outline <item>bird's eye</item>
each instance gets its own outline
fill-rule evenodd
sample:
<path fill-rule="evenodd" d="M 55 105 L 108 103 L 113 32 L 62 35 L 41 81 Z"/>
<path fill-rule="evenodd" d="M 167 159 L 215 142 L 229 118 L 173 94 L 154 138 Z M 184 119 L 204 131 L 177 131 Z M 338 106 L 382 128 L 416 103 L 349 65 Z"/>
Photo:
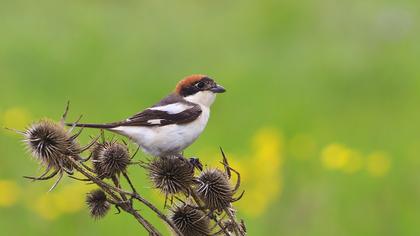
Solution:
<path fill-rule="evenodd" d="M 198 82 L 196 85 L 197 88 L 202 89 L 203 89 L 205 85 L 204 82 Z"/>

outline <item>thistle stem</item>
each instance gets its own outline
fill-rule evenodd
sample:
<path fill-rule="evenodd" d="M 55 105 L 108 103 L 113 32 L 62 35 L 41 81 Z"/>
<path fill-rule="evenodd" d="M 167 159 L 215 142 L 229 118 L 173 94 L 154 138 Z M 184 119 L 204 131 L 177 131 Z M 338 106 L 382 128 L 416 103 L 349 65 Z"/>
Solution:
<path fill-rule="evenodd" d="M 189 201 L 184 201 L 171 193 L 171 202 L 173 214 L 172 218 L 166 215 L 137 192 L 126 171 L 127 164 L 135 164 L 132 160 L 135 154 L 129 159 L 125 158 L 129 154 L 127 142 L 122 141 L 127 149 L 121 153 L 119 149 L 110 151 L 111 161 L 121 160 L 123 155 L 123 162 L 119 163 L 124 167 L 110 176 L 103 176 L 102 173 L 107 171 L 98 171 L 95 165 L 96 158 L 91 163 L 95 166 L 91 167 L 87 162 L 94 154 L 104 158 L 102 150 L 109 150 L 101 146 L 106 143 L 103 131 L 86 146 L 81 149 L 77 140 L 83 129 L 72 135 L 72 131 L 77 125 L 80 119 L 73 123 L 70 129 L 64 129 L 66 117 L 69 109 L 68 104 L 59 125 L 45 120 L 40 122 L 24 132 L 17 131 L 25 136 L 25 141 L 35 157 L 41 160 L 42 165 L 46 166 L 46 171 L 39 177 L 26 177 L 35 180 L 43 180 L 50 179 L 59 173 L 59 177 L 50 190 L 54 188 L 65 174 L 77 180 L 96 184 L 102 197 L 106 196 L 105 200 L 116 207 L 119 213 L 121 209 L 134 217 L 145 230 L 152 236 L 162 236 L 161 232 L 144 217 L 142 213 L 134 208 L 134 200 L 138 201 L 152 211 L 169 226 L 174 235 L 183 236 L 183 234 L 177 226 L 192 234 L 225 235 L 245 236 L 246 232 L 245 223 L 236 221 L 236 215 L 234 209 L 229 206 L 223 209 L 209 205 L 206 199 L 202 199 L 196 187 L 196 181 L 194 167 L 203 173 L 202 163 L 189 162 L 181 154 L 175 156 L 191 164 L 185 167 L 183 161 L 179 167 L 170 163 L 171 169 L 163 168 L 158 170 L 180 179 L 176 184 L 180 186 L 181 191 L 172 191 L 178 188 L 174 185 L 168 185 L 170 192 L 184 192 L 189 189 L 189 195 L 184 196 Z M 190 221 L 190 217 L 176 218 L 177 213 L 182 213 L 176 203 L 172 203 L 173 197 L 184 203 L 183 207 L 188 206 L 194 207 L 194 213 L 204 214 L 196 221 Z M 226 177 L 231 179 L 231 171 L 236 172 L 238 180 L 230 197 L 229 203 L 239 200 L 243 194 L 236 198 L 232 197 L 240 187 L 240 176 L 238 172 L 229 167 L 225 154 L 221 149 Z M 81 158 L 82 154 L 95 144 L 101 145 L 99 151 L 93 150 L 88 158 Z M 124 176 L 131 189 L 127 190 L 123 189 L 121 180 L 119 172 Z M 204 225 L 199 227 L 195 223 L 207 217 Z M 73 177 L 75 171 L 79 172 L 83 177 Z M 103 162 L 105 166 L 116 166 L 113 164 Z M 114 145 L 117 141 L 112 138 L 110 143 Z M 185 222 L 190 223 L 189 228 L 185 228 Z M 101 136 L 103 144 L 97 142 Z M 148 173 L 153 173 L 151 168 Z M 164 191 L 167 197 L 168 191 Z M 186 167 L 187 169 L 176 170 Z M 172 170 L 178 172 L 173 174 Z M 166 188 L 160 186 L 161 190 Z M 228 219 L 223 218 L 228 215 Z M 50 170 L 54 171 L 51 175 Z M 179 218 L 184 222 L 178 221 Z M 146 164 L 142 166 L 147 168 Z M 166 209 L 166 197 L 165 204 Z"/>
<path fill-rule="evenodd" d="M 208 214 L 204 209 L 204 208 L 201 203 L 201 202 L 194 189 L 190 188 L 190 193 L 195 202 L 199 208 L 200 209 L 202 210 L 205 215 L 209 215 Z M 221 229 L 226 236 L 230 236 L 230 234 L 226 231 L 226 227 L 224 227 L 222 223 L 219 221 L 218 221 L 216 217 L 210 216 L 208 217 L 216 222 L 216 223 Z"/>
<path fill-rule="evenodd" d="M 142 197 L 137 193 L 134 193 L 124 192 L 130 195 L 134 198 L 141 202 L 148 207 L 157 214 L 157 216 L 166 222 L 177 235 L 183 236 L 182 232 L 173 224 L 173 222 L 168 219 L 166 215 L 165 215 L 161 212 L 152 204 Z"/>
<path fill-rule="evenodd" d="M 131 207 L 122 207 L 123 209 L 124 210 L 135 217 L 138 222 L 149 232 L 150 236 L 161 236 L 163 235 L 159 233 L 156 228 L 143 217 L 134 209 L 130 206 Z"/>
<path fill-rule="evenodd" d="M 244 234 L 243 234 L 241 229 L 240 231 L 240 227 L 239 225 L 236 221 L 234 216 L 231 210 L 229 209 L 225 209 L 225 211 L 229 218 L 232 222 L 234 225 L 234 227 L 233 228 L 236 236 L 244 236 Z"/>
<path fill-rule="evenodd" d="M 96 184 L 113 198 L 117 202 L 122 202 L 120 198 L 112 191 L 115 191 L 121 194 L 124 194 L 124 191 L 116 191 L 121 189 L 118 188 L 113 186 L 112 186 L 93 175 L 91 174 L 81 166 L 79 162 L 70 157 L 66 157 L 73 163 L 74 168 L 86 177 Z M 121 208 L 128 213 L 134 216 L 141 225 L 148 231 L 150 235 L 157 236 L 163 235 L 158 232 L 156 228 L 144 218 L 135 210 L 130 206 L 126 204 L 121 204 Z"/>
<path fill-rule="evenodd" d="M 177 235 L 182 236 L 183 236 L 182 232 L 180 232 L 178 228 L 173 224 L 173 222 L 168 219 L 166 215 L 165 215 L 157 208 L 152 204 L 142 197 L 137 193 L 132 193 L 113 186 L 112 186 L 86 171 L 86 170 L 79 166 L 79 163 L 71 158 L 69 158 L 73 163 L 75 165 L 75 169 L 76 169 L 88 178 L 93 182 L 95 183 L 105 191 L 112 194 L 109 194 L 114 198 L 119 199 L 112 191 L 118 192 L 118 193 L 122 194 L 126 194 L 131 196 L 139 201 L 145 205 L 157 214 L 157 216 L 166 222 Z"/>

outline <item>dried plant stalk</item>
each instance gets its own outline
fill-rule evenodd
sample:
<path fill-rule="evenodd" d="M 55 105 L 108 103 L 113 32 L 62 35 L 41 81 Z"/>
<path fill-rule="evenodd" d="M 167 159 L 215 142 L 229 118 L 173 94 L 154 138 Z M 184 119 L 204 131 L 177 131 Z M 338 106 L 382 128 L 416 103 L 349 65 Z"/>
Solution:
<path fill-rule="evenodd" d="M 24 135 L 24 140 L 29 151 L 45 168 L 45 173 L 38 177 L 25 177 L 34 180 L 45 180 L 58 177 L 51 190 L 56 186 L 64 175 L 76 180 L 95 184 L 99 188 L 87 194 L 86 201 L 91 216 L 95 219 L 105 217 L 111 206 L 132 215 L 150 235 L 158 236 L 163 234 L 133 207 L 134 202 L 138 202 L 155 213 L 158 218 L 165 222 L 173 234 L 183 236 L 216 235 L 231 235 L 242 236 L 247 234 L 243 221 L 236 220 L 232 203 L 241 199 L 243 192 L 238 197 L 234 197 L 240 186 L 240 174 L 229 165 L 226 157 L 221 149 L 223 159 L 221 163 L 225 171 L 213 168 L 203 170 L 202 165 L 198 159 L 187 159 L 180 155 L 155 158 L 145 162 L 140 162 L 140 166 L 148 170 L 148 176 L 154 188 L 159 189 L 166 199 L 163 208 L 170 212 L 165 213 L 139 194 L 131 181 L 127 171 L 128 167 L 136 163 L 131 161 L 135 154 L 131 156 L 126 143 L 115 140 L 107 141 L 101 131 L 102 141 L 98 142 L 99 136 L 88 145 L 82 148 L 77 140 L 82 130 L 72 135 L 73 127 L 67 131 L 63 126 L 68 110 L 68 105 L 60 123 L 44 120 L 33 124 L 26 130 L 17 132 Z M 237 173 L 237 182 L 235 186 L 230 185 L 231 172 Z M 121 186 L 121 181 L 126 181 L 132 190 L 124 190 Z M 81 178 L 74 177 L 76 171 L 85 177 Z M 86 152 L 90 152 L 88 159 L 81 156 Z"/>

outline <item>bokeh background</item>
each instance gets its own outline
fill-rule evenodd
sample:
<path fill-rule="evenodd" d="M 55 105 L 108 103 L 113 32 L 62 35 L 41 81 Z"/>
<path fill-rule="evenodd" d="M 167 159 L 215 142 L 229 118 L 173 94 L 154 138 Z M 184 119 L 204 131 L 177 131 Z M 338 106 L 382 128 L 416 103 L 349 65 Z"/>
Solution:
<path fill-rule="evenodd" d="M 75 119 L 82 113 L 84 122 L 106 122 L 122 119 L 152 104 L 172 90 L 177 81 L 187 75 L 197 73 L 208 74 L 229 90 L 217 98 L 208 127 L 199 140 L 186 151 L 187 155 L 199 157 L 213 167 L 220 158 L 218 147 L 224 148 L 232 163 L 243 175 L 244 198 L 237 204 L 238 214 L 247 221 L 249 235 L 420 235 L 420 158 L 419 154 L 420 140 L 420 2 L 411 0 L 370 0 L 337 1 L 331 0 L 299 1 L 292 0 L 226 1 L 131 1 L 92 0 L 56 1 L 0 0 L 0 126 L 20 129 L 44 117 L 59 119 L 67 100 L 71 101 L 70 119 Z M 3 129 L 0 133 L 0 235 L 142 235 L 146 234 L 130 216 L 111 214 L 97 222 L 89 218 L 84 203 L 85 192 L 93 187 L 66 179 L 51 194 L 47 192 L 53 181 L 32 183 L 23 179 L 21 175 L 36 175 L 42 171 L 24 150 L 20 136 Z M 151 188 L 141 168 L 131 167 L 130 172 L 142 193 L 162 207 L 162 198 Z M 153 215 L 144 209 L 144 213 L 165 230 Z M 98 133 L 90 131 L 84 133 L 82 140 L 87 143 L 89 134 Z M 148 158 L 143 153 L 137 159 Z"/>

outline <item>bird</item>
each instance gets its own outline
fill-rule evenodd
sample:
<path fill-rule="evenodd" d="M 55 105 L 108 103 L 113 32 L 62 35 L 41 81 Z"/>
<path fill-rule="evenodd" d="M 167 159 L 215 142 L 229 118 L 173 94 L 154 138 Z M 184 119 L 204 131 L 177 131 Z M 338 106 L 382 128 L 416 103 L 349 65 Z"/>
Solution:
<path fill-rule="evenodd" d="M 225 88 L 217 83 L 207 75 L 195 74 L 186 77 L 177 83 L 174 91 L 154 105 L 124 120 L 110 123 L 100 124 L 67 123 L 68 126 L 87 128 L 95 128 L 107 130 L 129 138 L 138 145 L 145 153 L 155 157 L 178 156 L 197 139 L 204 130 L 208 122 L 210 114 L 210 107 L 214 103 L 217 94 L 226 92 Z"/>

